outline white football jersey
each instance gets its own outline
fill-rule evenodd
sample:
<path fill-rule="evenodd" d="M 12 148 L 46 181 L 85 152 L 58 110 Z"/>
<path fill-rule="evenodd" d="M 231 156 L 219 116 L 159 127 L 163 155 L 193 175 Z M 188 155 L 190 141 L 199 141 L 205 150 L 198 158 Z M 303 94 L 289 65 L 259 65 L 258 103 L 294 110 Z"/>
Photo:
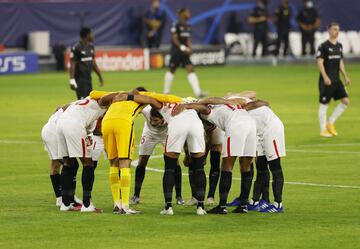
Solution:
<path fill-rule="evenodd" d="M 94 123 L 96 124 L 97 119 L 104 115 L 105 111 L 106 113 L 106 108 L 101 108 L 97 101 L 87 97 L 87 98 L 73 102 L 69 106 L 60 118 L 63 119 L 69 119 L 78 121 L 83 127 L 89 131 L 93 128 L 94 128 Z"/>
<path fill-rule="evenodd" d="M 210 105 L 211 111 L 209 115 L 202 115 L 203 117 L 221 129 L 221 130 L 226 131 L 228 126 L 235 122 L 237 118 L 238 118 L 242 116 L 248 116 L 249 114 L 243 109 L 242 109 L 240 105 Z"/>
<path fill-rule="evenodd" d="M 163 134 L 167 132 L 167 124 L 165 120 L 164 119 L 164 124 L 160 126 L 156 127 L 152 126 L 150 122 L 150 116 L 151 118 L 150 111 L 152 107 L 149 105 L 142 110 L 142 113 L 146 120 L 145 125 L 148 131 L 149 132 L 153 135 L 155 136 Z"/>
<path fill-rule="evenodd" d="M 177 103 L 164 103 L 163 107 L 159 110 L 160 114 L 164 117 L 165 121 L 169 124 L 171 121 L 176 119 L 180 116 L 184 115 L 188 115 L 194 117 L 195 119 L 199 119 L 199 118 L 196 111 L 192 109 L 186 109 L 182 112 L 179 114 L 175 116 L 172 116 L 173 109 L 179 104 Z"/>
<path fill-rule="evenodd" d="M 276 119 L 276 120 L 279 119 L 271 109 L 267 106 L 263 106 L 249 111 L 249 115 L 256 121 L 257 133 L 257 135 L 261 135 L 270 124 L 271 126 L 272 121 Z"/>
<path fill-rule="evenodd" d="M 56 129 L 56 123 L 59 118 L 64 112 L 62 108 L 59 108 L 59 110 L 52 114 L 48 120 L 47 124 L 45 125 L 49 125 L 48 126 L 53 128 Z"/>

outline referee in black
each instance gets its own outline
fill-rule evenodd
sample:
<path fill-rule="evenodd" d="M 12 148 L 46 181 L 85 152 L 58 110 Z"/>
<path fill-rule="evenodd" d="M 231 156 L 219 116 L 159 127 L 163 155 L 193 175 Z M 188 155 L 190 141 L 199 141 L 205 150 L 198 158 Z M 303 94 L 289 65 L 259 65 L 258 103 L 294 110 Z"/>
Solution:
<path fill-rule="evenodd" d="M 189 56 L 192 54 L 191 30 L 191 26 L 187 22 L 190 18 L 191 14 L 189 8 L 181 8 L 178 12 L 179 20 L 173 24 L 171 29 L 172 37 L 171 52 L 170 50 L 171 55 L 169 67 L 169 71 L 165 75 L 164 84 L 164 88 L 163 92 L 167 95 L 170 91 L 171 87 L 174 77 L 174 73 L 179 66 L 185 67 L 188 74 L 187 76 L 189 84 L 190 84 L 194 93 L 195 97 L 200 98 L 205 96 L 206 94 L 201 91 L 199 81 Z"/>
<path fill-rule="evenodd" d="M 94 47 L 92 43 L 94 40 L 94 36 L 90 28 L 84 27 L 80 30 L 81 40 L 71 48 L 70 57 L 70 88 L 76 91 L 77 98 L 80 99 L 87 97 L 92 90 L 92 79 L 91 75 L 93 68 L 99 78 L 100 86 L 104 86 L 104 82 L 100 71 L 96 63 L 95 58 L 95 51 Z"/>
<path fill-rule="evenodd" d="M 319 110 L 320 136 L 325 137 L 330 137 L 339 135 L 336 131 L 334 123 L 346 109 L 350 101 L 346 90 L 340 79 L 339 71 L 341 72 L 345 80 L 345 85 L 350 85 L 350 80 L 345 69 L 343 58 L 343 49 L 342 44 L 338 42 L 338 37 L 340 28 L 338 23 L 332 22 L 328 26 L 329 39 L 320 45 L 317 52 L 317 65 L 320 71 L 319 84 L 319 89 L 320 95 L 319 99 L 320 103 Z M 327 112 L 328 106 L 332 98 L 335 100 L 340 100 L 340 103 L 337 105 L 329 119 L 327 121 Z"/>

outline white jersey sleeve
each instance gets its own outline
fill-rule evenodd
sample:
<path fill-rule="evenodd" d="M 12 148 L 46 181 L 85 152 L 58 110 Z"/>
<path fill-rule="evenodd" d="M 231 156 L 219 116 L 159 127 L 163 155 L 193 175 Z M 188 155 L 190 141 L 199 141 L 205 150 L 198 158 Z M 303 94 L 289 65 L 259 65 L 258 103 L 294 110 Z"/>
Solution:
<path fill-rule="evenodd" d="M 91 127 L 96 120 L 102 116 L 103 116 L 106 111 L 106 109 L 101 107 L 100 106 L 97 101 L 87 97 L 87 98 L 80 100 L 76 101 L 69 106 L 61 117 L 62 118 L 64 118 L 78 121 L 82 126 L 86 128 Z"/>

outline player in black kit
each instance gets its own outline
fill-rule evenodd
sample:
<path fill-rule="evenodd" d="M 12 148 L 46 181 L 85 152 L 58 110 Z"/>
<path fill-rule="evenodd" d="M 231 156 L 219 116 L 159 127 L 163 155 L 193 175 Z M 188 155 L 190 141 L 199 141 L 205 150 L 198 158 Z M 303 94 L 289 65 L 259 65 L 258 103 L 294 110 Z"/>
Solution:
<path fill-rule="evenodd" d="M 99 78 L 100 86 L 103 86 L 104 82 L 100 71 L 96 63 L 95 58 L 95 51 L 94 47 L 92 43 L 94 39 L 94 35 L 89 28 L 83 27 L 80 31 L 81 40 L 71 48 L 70 59 L 71 59 L 70 70 L 70 88 L 76 91 L 77 98 L 80 99 L 87 97 L 92 90 L 92 79 L 91 75 L 93 68 Z"/>
<path fill-rule="evenodd" d="M 188 75 L 188 80 L 191 86 L 196 97 L 204 97 L 205 95 L 200 88 L 199 81 L 195 72 L 191 61 L 190 56 L 192 52 L 191 31 L 191 26 L 187 22 L 191 16 L 189 8 L 181 8 L 178 12 L 179 17 L 179 21 L 174 23 L 171 29 L 172 36 L 171 55 L 169 70 L 165 75 L 164 84 L 164 88 L 163 92 L 167 94 L 169 93 L 176 69 L 180 66 L 184 67 L 187 71 Z"/>
<path fill-rule="evenodd" d="M 350 80 L 346 72 L 343 57 L 343 51 L 342 44 L 337 41 L 340 29 L 338 23 L 332 22 L 328 26 L 329 39 L 320 45 L 317 52 L 317 65 L 320 71 L 319 84 L 319 89 L 320 95 L 319 99 L 320 103 L 319 112 L 320 132 L 320 136 L 327 137 L 337 136 L 338 134 L 335 129 L 334 124 L 336 120 L 345 110 L 349 104 L 349 98 L 346 90 L 340 79 L 339 70 L 345 78 L 345 85 L 350 85 Z M 333 97 L 334 100 L 340 100 L 341 102 L 337 105 L 329 119 L 327 121 L 327 113 L 328 105 Z"/>

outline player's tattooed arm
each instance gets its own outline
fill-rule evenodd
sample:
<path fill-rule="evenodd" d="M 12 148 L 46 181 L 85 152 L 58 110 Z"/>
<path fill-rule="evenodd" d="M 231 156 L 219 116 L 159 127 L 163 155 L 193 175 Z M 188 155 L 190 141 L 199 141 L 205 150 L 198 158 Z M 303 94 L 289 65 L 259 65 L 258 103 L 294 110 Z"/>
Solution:
<path fill-rule="evenodd" d="M 199 113 L 205 115 L 206 115 L 210 114 L 211 110 L 209 106 L 205 104 L 195 103 L 191 103 L 189 104 L 184 104 L 186 110 L 187 109 L 193 109 Z"/>
<path fill-rule="evenodd" d="M 245 100 L 239 99 L 241 98 L 231 99 L 226 99 L 219 97 L 209 97 L 204 99 L 203 99 L 198 102 L 200 104 L 209 105 L 207 104 L 217 105 L 221 104 L 238 105 L 244 105 L 246 104 Z"/>
<path fill-rule="evenodd" d="M 266 106 L 270 107 L 269 102 L 268 102 L 264 100 L 255 100 L 257 101 L 250 102 L 245 105 L 245 109 L 248 111 L 259 108 L 259 107 Z"/>

